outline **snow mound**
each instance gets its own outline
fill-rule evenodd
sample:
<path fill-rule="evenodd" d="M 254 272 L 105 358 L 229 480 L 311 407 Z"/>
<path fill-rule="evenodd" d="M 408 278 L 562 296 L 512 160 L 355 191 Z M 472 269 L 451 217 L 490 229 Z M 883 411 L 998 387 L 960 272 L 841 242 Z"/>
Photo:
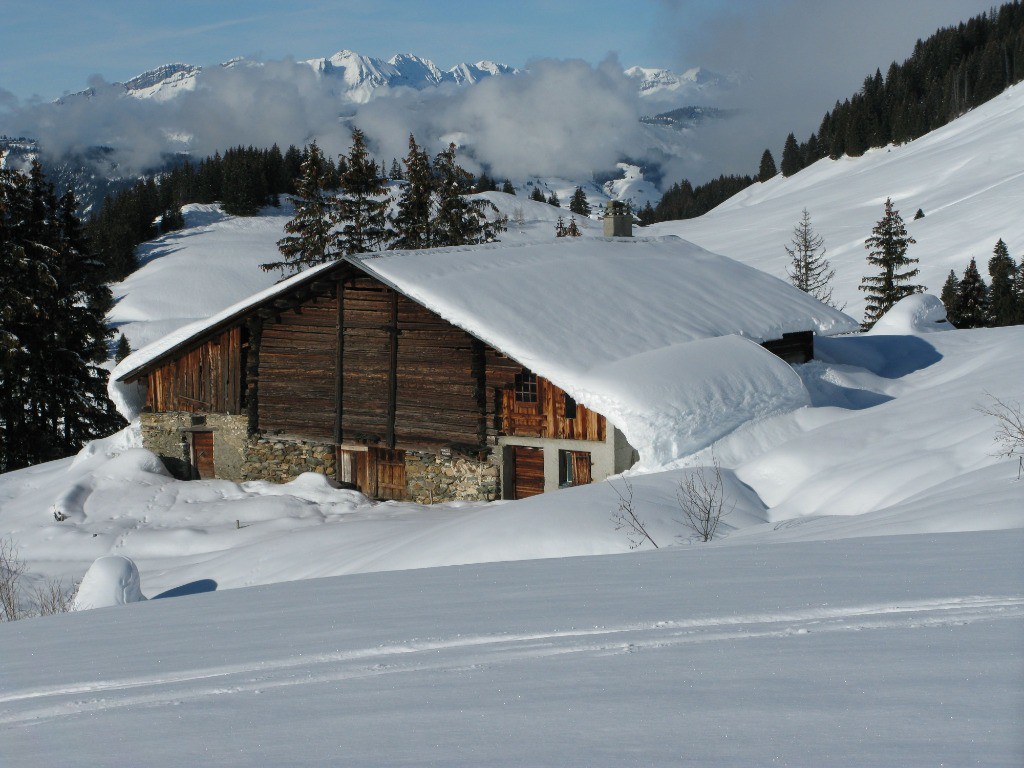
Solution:
<path fill-rule="evenodd" d="M 756 343 L 737 335 L 689 342 L 643 353 L 593 369 L 588 374 L 586 388 L 579 391 L 579 400 L 589 403 L 622 429 L 628 441 L 639 453 L 641 461 L 634 469 L 651 470 L 706 447 L 745 423 L 792 411 L 810 404 L 810 397 L 799 376 L 789 365 Z"/>
<path fill-rule="evenodd" d="M 121 605 L 147 600 L 141 591 L 139 571 L 136 565 L 130 558 L 120 555 L 99 557 L 86 573 L 76 595 L 72 609 L 77 611 Z"/>
<path fill-rule="evenodd" d="M 868 333 L 874 335 L 913 335 L 942 331 L 955 330 L 954 326 L 947 320 L 945 307 L 939 298 L 930 294 L 914 294 L 901 300 L 876 322 Z"/>

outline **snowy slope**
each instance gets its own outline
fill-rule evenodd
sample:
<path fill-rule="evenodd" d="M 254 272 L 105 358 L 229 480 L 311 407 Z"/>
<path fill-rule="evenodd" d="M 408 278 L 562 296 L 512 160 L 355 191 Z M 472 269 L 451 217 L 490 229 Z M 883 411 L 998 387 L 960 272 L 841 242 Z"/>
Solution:
<path fill-rule="evenodd" d="M 137 252 L 141 267 L 123 281 L 111 286 L 116 304 L 107 318 L 117 331 L 125 334 L 133 349 L 138 349 L 199 318 L 206 318 L 227 306 L 276 282 L 281 275 L 259 269 L 259 264 L 280 259 L 275 242 L 285 235 L 283 229 L 292 214 L 290 206 L 265 210 L 260 217 L 236 218 L 222 213 L 217 205 L 190 204 L 184 207 L 185 228 L 162 236 L 140 246 Z"/>
<path fill-rule="evenodd" d="M 906 536 L 771 546 L 766 544 L 448 568 L 317 580 L 161 600 L 0 626 L 0 747 L 7 765 L 284 766 L 330 765 L 521 766 L 773 765 L 842 766 L 1020 765 L 1024 759 L 1024 576 L 1020 560 L 1024 537 L 1018 532 Z"/>
<path fill-rule="evenodd" d="M 951 268 L 960 276 L 973 256 L 983 271 L 997 239 L 1002 238 L 1017 261 L 1024 255 L 1024 97 L 1024 84 L 1018 84 L 970 113 L 933 132 L 905 145 L 871 150 L 859 158 L 824 159 L 789 178 L 780 176 L 754 185 L 698 219 L 654 225 L 653 232 L 676 234 L 711 250 L 784 278 L 788 260 L 785 250 L 803 208 L 809 209 L 814 229 L 825 239 L 826 255 L 836 270 L 834 298 L 859 320 L 863 316 L 864 296 L 857 288 L 867 269 L 864 241 L 882 215 L 885 199 L 890 196 L 917 242 L 908 254 L 919 259 L 920 283 L 937 295 Z M 918 208 L 926 217 L 912 220 Z"/>
<path fill-rule="evenodd" d="M 819 360 L 795 368 L 811 405 L 739 424 L 715 445 L 730 509 L 717 541 L 699 546 L 679 524 L 678 483 L 711 460 L 710 451 L 683 457 L 658 470 L 512 503 L 435 505 L 373 502 L 307 474 L 288 484 L 174 481 L 131 431 L 91 445 L 77 457 L 0 476 L 0 533 L 17 543 L 33 587 L 45 577 L 81 578 L 95 558 L 121 554 L 135 560 L 147 602 L 0 625 L 0 754 L 12 764 L 303 765 L 318 763 L 456 765 L 762 765 L 1020 765 L 1024 760 L 1024 539 L 1024 488 L 1016 460 L 996 456 L 989 395 L 1024 402 L 1024 327 L 937 332 L 934 300 L 913 296 L 881 322 L 877 333 L 818 340 Z M 774 180 L 688 225 L 743 261 L 781 210 L 779 249 L 802 206 L 860 247 L 842 217 L 875 219 L 868 178 L 911 186 L 938 207 L 913 225 L 915 236 L 988 240 L 977 198 L 993 209 L 1016 256 L 1011 205 L 1020 188 L 1013 141 L 985 123 L 909 145 Z M 275 280 L 255 267 L 273 257 L 286 213 L 242 221 L 199 206 L 187 212 L 188 229 L 151 243 L 146 267 L 119 288 L 115 312 L 134 343 L 218 309 Z M 550 242 L 558 208 L 499 193 L 487 193 L 503 211 L 522 219 L 505 234 L 508 243 Z M 633 503 L 660 549 L 634 553 L 612 516 L 631 485 Z M 915 151 L 968 169 L 928 188 L 930 166 Z M 1009 130 L 1020 128 L 1015 107 L 988 116 Z M 815 209 L 794 191 L 809 178 L 822 207 Z M 599 222 L 587 221 L 584 242 L 599 243 Z M 717 418 L 697 430 L 713 440 L 724 421 Z M 675 385 L 652 372 L 650 387 Z"/>

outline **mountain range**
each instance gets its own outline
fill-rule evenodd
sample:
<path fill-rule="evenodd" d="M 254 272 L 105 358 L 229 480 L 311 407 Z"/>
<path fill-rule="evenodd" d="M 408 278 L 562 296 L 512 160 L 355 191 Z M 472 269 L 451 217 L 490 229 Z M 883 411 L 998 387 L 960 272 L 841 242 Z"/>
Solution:
<path fill-rule="evenodd" d="M 423 90 L 444 85 L 473 85 L 489 77 L 522 74 L 525 70 L 487 60 L 458 64 L 444 71 L 431 60 L 409 53 L 398 53 L 387 59 L 363 55 L 344 48 L 331 56 L 303 60 L 319 76 L 330 81 L 338 95 L 353 103 L 367 103 L 377 90 L 403 87 Z M 624 70 L 624 74 L 635 83 L 640 96 L 653 102 L 673 102 L 675 108 L 690 107 L 689 101 L 695 98 L 713 96 L 715 92 L 733 87 L 737 81 L 702 67 L 691 68 L 680 74 L 667 69 L 634 66 Z M 112 84 L 123 88 L 125 95 L 140 99 L 168 100 L 195 89 L 204 68 L 198 64 L 170 63 L 142 73 L 126 81 Z M 235 57 L 219 66 L 227 68 L 263 66 L 261 61 Z M 96 95 L 94 87 L 57 99 L 58 104 L 76 98 Z"/>
<path fill-rule="evenodd" d="M 517 186 L 551 178 L 559 188 L 623 179 L 634 192 L 637 172 L 650 188 L 645 194 L 623 197 L 638 207 L 657 197 L 660 180 L 691 173 L 696 164 L 715 165 L 694 143 L 713 139 L 705 125 L 734 117 L 736 112 L 716 106 L 738 81 L 703 68 L 691 68 L 680 74 L 664 68 L 592 66 L 580 61 L 537 60 L 522 69 L 487 60 L 458 64 L 444 71 L 429 59 L 405 52 L 385 60 L 343 49 L 329 56 L 297 61 L 261 61 L 239 57 L 211 67 L 173 62 L 117 83 L 99 84 L 6 117 L 0 133 L 29 137 L 30 141 L 0 139 L 0 152 L 8 151 L 7 161 L 21 166 L 40 155 L 59 187 L 73 189 L 87 212 L 120 185 L 159 170 L 185 153 L 196 160 L 236 145 L 304 145 L 315 138 L 330 153 L 345 152 L 353 125 L 364 129 L 372 152 L 385 163 L 404 154 L 410 132 L 433 151 L 453 140 L 469 170 L 513 179 Z M 537 147 L 531 136 L 569 136 L 579 124 L 589 126 L 576 140 Z M 583 94 L 583 98 L 563 99 L 561 90 Z M 636 170 L 623 175 L 623 163 Z"/>

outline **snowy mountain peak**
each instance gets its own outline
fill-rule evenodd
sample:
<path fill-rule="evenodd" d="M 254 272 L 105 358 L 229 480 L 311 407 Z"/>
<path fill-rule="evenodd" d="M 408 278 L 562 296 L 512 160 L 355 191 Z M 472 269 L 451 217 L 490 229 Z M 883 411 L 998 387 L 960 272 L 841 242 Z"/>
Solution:
<path fill-rule="evenodd" d="M 637 82 L 638 88 L 643 97 L 664 97 L 697 94 L 709 89 L 728 88 L 735 85 L 735 79 L 720 74 L 702 67 L 694 67 L 680 74 L 667 69 L 635 66 L 625 70 L 624 74 Z"/>

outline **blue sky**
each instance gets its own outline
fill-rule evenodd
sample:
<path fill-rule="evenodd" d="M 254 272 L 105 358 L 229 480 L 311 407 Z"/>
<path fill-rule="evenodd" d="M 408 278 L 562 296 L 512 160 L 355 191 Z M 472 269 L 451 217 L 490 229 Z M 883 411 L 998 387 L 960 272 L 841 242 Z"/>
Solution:
<path fill-rule="evenodd" d="M 675 67 L 678 43 L 666 25 L 676 17 L 675 4 L 656 0 L 591 0 L 581 3 L 540 0 L 430 0 L 365 0 L 294 2 L 275 0 L 176 0 L 172 3 L 114 0 L 95 2 L 44 0 L 32 3 L 16 2 L 4 10 L 0 36 L 0 87 L 23 99 L 35 94 L 47 100 L 85 87 L 90 76 L 97 74 L 109 81 L 123 80 L 164 63 L 177 62 L 206 65 L 242 55 L 268 59 L 325 57 L 343 48 L 383 58 L 405 51 L 432 59 L 441 68 L 486 58 L 520 67 L 533 57 L 581 58 L 595 63 L 614 50 L 626 66 L 638 63 Z M 686 3 L 693 18 L 704 18 L 714 12 L 714 2 Z"/>
<path fill-rule="evenodd" d="M 661 0 L 503 0 L 297 0 L 177 0 L 160 4 L 143 0 L 42 0 L 5 3 L 0 31 L 0 96 L 49 99 L 84 88 L 93 74 L 110 81 L 123 80 L 163 64 L 177 62 L 206 65 L 241 56 L 270 59 L 326 57 L 343 48 L 384 58 L 403 51 L 429 58 L 442 68 L 486 58 L 519 67 L 536 57 L 580 58 L 594 64 L 613 51 L 625 67 L 637 64 L 682 70 L 698 65 L 728 68 L 733 57 L 739 68 L 763 55 L 799 59 L 802 35 L 815 38 L 807 52 L 828 57 L 826 70 L 858 81 L 867 69 L 910 54 L 915 39 L 989 8 L 990 0 Z"/>

